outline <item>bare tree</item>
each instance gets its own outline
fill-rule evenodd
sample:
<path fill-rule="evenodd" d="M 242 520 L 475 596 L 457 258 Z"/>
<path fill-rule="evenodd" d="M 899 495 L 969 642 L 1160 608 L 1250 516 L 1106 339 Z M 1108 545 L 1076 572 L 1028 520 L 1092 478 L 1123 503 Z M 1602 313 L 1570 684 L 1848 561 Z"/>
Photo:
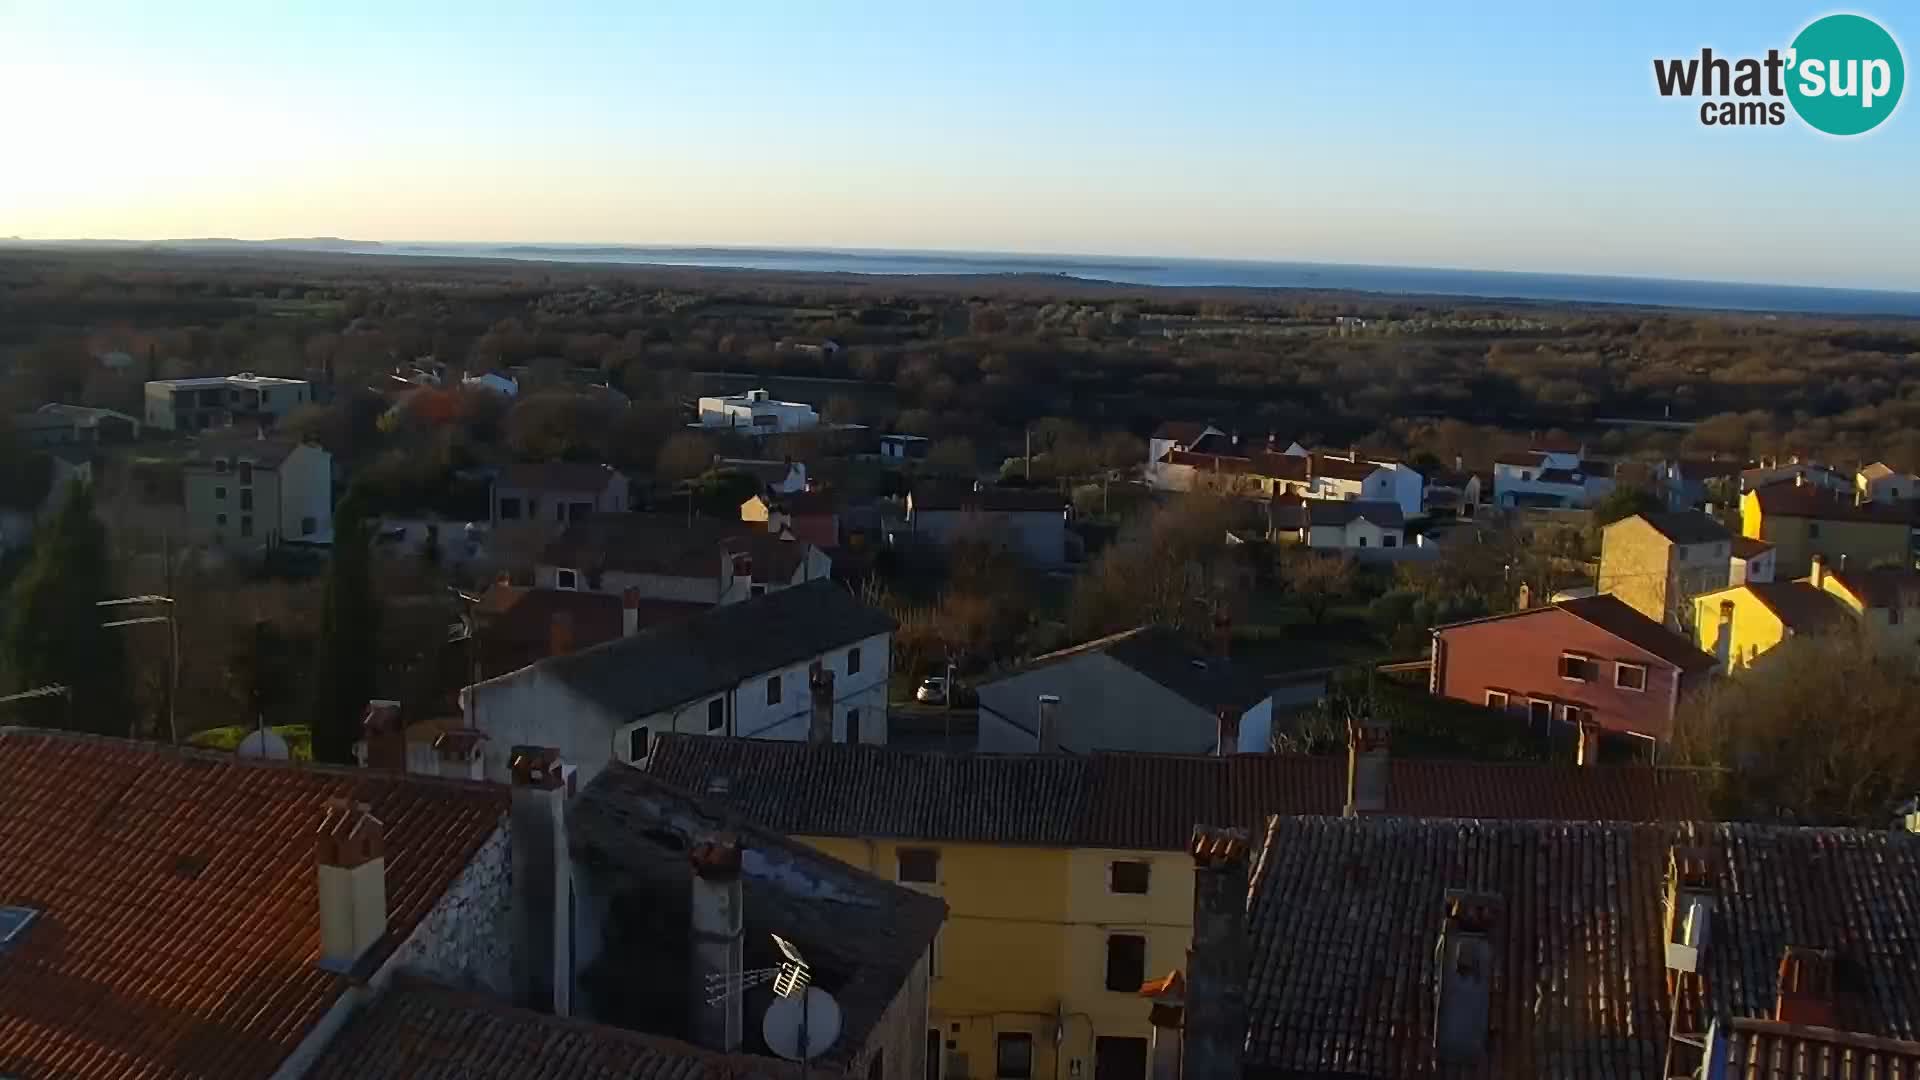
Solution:
<path fill-rule="evenodd" d="M 1297 548 L 1281 548 L 1276 575 L 1291 596 L 1304 607 L 1315 625 L 1322 625 L 1331 606 L 1352 593 L 1356 578 L 1355 564 L 1350 556 L 1319 553 Z"/>

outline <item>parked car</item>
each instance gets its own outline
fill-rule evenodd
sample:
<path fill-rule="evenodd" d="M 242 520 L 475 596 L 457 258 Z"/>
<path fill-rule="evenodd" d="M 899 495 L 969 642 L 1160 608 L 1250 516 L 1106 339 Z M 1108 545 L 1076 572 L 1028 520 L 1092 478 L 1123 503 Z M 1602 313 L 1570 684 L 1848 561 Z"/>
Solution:
<path fill-rule="evenodd" d="M 918 702 L 929 704 L 944 704 L 947 699 L 947 683 L 944 676 L 932 676 L 923 679 L 915 693 L 915 697 Z"/>

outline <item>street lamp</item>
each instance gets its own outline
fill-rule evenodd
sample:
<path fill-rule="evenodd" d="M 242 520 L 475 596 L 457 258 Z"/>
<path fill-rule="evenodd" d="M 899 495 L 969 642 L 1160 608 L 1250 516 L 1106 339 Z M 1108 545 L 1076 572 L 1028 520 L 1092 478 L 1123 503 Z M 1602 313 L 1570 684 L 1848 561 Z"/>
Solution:
<path fill-rule="evenodd" d="M 179 682 L 179 649 L 174 598 L 155 594 L 99 601 L 95 606 L 104 608 L 134 605 L 139 606 L 165 605 L 166 614 L 107 621 L 101 624 L 105 629 L 166 622 L 169 632 L 169 660 L 168 723 L 170 743 L 178 745 L 176 711 Z"/>

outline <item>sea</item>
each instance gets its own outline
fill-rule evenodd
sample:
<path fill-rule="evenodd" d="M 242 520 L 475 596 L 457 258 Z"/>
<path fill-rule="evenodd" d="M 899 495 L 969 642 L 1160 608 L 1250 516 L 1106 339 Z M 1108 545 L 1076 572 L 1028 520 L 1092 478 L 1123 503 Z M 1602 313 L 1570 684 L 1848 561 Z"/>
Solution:
<path fill-rule="evenodd" d="M 1324 263 L 1167 258 L 1070 256 L 868 249 L 814 249 L 536 244 L 386 243 L 350 246 L 349 251 L 380 254 L 739 269 L 807 273 L 934 276 L 1038 276 L 1146 286 L 1275 289 L 1712 310 L 1869 316 L 1920 317 L 1920 293 L 1910 292 L 1651 278 Z"/>

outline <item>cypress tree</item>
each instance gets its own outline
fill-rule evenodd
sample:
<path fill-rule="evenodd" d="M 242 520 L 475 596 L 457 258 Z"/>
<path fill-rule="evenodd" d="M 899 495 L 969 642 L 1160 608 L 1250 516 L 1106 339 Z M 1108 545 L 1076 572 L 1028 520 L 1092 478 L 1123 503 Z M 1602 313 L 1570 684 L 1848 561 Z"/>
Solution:
<path fill-rule="evenodd" d="M 371 575 L 371 526 L 363 511 L 364 503 L 358 491 L 350 491 L 336 510 L 331 560 L 326 580 L 309 719 L 316 761 L 352 763 L 352 744 L 359 736 L 359 722 L 375 690 L 380 610 L 373 594 Z"/>
<path fill-rule="evenodd" d="M 57 512 L 37 529 L 30 559 L 6 592 L 0 629 L 0 668 L 8 692 L 52 684 L 66 685 L 71 691 L 70 705 L 63 709 L 56 703 L 34 713 L 48 724 L 85 732 L 125 736 L 136 734 L 125 653 L 124 629 L 102 627 L 112 611 L 96 605 L 111 596 L 112 578 L 106 530 L 95 515 L 91 489 L 76 480 Z"/>

